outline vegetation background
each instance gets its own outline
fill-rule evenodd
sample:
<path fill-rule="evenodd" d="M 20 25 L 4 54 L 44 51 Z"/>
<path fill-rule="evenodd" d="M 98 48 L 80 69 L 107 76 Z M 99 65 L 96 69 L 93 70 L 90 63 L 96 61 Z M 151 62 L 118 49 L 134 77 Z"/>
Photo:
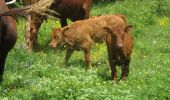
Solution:
<path fill-rule="evenodd" d="M 105 43 L 101 45 L 97 44 L 92 48 L 91 55 L 93 70 L 91 71 L 86 70 L 83 52 L 75 52 L 71 58 L 69 67 L 64 67 L 63 62 L 65 54 L 65 48 L 59 48 L 53 49 L 49 48 L 48 44 L 50 40 L 50 33 L 52 28 L 57 27 L 61 27 L 58 21 L 49 20 L 43 24 L 39 33 L 39 50 L 31 54 L 27 52 L 24 41 L 24 20 L 20 18 L 18 25 L 18 39 L 16 44 L 14 48 L 10 53 L 7 59 L 4 76 L 4 82 L 0 86 L 0 99 L 3 100 L 19 100 L 17 99 L 26 100 L 30 99 L 35 100 L 46 100 L 50 99 L 61 100 L 66 99 L 73 100 L 71 99 L 102 100 L 104 99 L 109 100 L 156 100 L 170 100 L 170 0 L 107 0 L 107 2 L 104 0 L 94 0 L 92 7 L 91 14 L 89 15 L 110 14 L 121 13 L 127 15 L 128 23 L 133 25 L 134 49 L 133 47 L 132 59 L 130 67 L 130 73 L 128 79 L 124 81 L 115 82 L 111 81 L 110 69 L 109 67 L 108 60 Z M 120 69 L 118 66 L 117 68 L 120 76 Z"/>

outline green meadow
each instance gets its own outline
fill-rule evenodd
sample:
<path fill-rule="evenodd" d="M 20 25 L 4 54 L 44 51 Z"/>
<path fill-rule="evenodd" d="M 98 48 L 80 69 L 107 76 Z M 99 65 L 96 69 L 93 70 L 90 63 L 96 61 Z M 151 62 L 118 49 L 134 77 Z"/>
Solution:
<path fill-rule="evenodd" d="M 58 21 L 50 20 L 44 22 L 39 32 L 38 45 L 38 49 L 34 52 L 30 54 L 26 48 L 24 38 L 24 20 L 20 19 L 18 23 L 18 39 L 16 44 L 9 54 L 6 63 L 4 74 L 4 80 L 2 84 L 0 84 L 0 99 L 3 100 L 169 100 L 170 98 L 170 0 L 117 0 L 116 2 L 102 3 L 97 3 L 92 5 L 90 16 L 105 14 L 114 14 L 118 13 L 125 14 L 128 23 L 133 25 L 132 33 L 134 40 L 134 45 L 132 55 L 132 60 L 131 60 L 129 77 L 124 81 L 113 82 L 111 79 L 111 73 L 109 65 L 106 47 L 105 43 L 93 45 L 91 52 L 91 61 L 93 69 L 90 71 L 86 69 L 84 58 L 84 53 L 79 51 L 74 52 L 69 62 L 69 66 L 65 68 L 64 63 L 63 64 L 66 51 L 66 47 L 51 49 L 49 45 L 51 29 L 56 27 L 60 27 L 60 23 Z M 119 78 L 120 76 L 121 68 L 117 67 Z"/>

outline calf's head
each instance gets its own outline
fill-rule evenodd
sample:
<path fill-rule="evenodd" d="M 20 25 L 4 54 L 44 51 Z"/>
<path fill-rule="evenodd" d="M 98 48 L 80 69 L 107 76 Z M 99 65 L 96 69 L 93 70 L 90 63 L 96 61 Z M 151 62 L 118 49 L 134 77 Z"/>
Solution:
<path fill-rule="evenodd" d="M 120 31 L 119 31 L 116 29 L 108 27 L 104 27 L 105 30 L 110 34 L 111 34 L 111 38 L 112 38 L 110 41 L 114 47 L 121 49 L 123 48 L 124 34 L 124 30 Z M 116 30 L 116 31 L 115 32 L 115 30 Z"/>
<path fill-rule="evenodd" d="M 55 48 L 56 46 L 60 46 L 61 45 L 63 41 L 62 30 L 59 28 L 55 28 L 57 29 L 53 29 L 51 33 L 51 41 L 49 45 L 51 46 L 49 47 Z"/>

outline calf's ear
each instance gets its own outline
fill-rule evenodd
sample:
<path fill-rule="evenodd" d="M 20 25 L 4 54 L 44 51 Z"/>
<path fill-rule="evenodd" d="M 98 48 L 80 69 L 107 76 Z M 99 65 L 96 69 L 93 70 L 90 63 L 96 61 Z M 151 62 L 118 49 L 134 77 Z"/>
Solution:
<path fill-rule="evenodd" d="M 67 31 L 69 28 L 69 26 L 65 26 L 67 27 L 62 28 L 62 30 L 61 30 L 63 33 Z"/>
<path fill-rule="evenodd" d="M 134 25 L 129 25 L 125 27 L 125 32 L 130 32 L 133 26 Z"/>
<path fill-rule="evenodd" d="M 103 27 L 104 30 L 109 33 L 112 34 L 112 32 L 110 27 Z"/>

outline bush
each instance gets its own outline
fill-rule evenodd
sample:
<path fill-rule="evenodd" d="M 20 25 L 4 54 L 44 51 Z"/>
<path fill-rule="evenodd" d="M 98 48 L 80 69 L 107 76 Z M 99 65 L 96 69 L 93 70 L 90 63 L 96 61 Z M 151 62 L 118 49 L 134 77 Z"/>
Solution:
<path fill-rule="evenodd" d="M 155 2 L 154 0 L 151 6 L 152 11 L 151 9 L 151 11 L 156 14 L 160 16 L 164 15 L 168 15 L 169 10 L 168 12 L 169 8 L 168 10 L 168 1 L 166 0 L 156 0 Z"/>

